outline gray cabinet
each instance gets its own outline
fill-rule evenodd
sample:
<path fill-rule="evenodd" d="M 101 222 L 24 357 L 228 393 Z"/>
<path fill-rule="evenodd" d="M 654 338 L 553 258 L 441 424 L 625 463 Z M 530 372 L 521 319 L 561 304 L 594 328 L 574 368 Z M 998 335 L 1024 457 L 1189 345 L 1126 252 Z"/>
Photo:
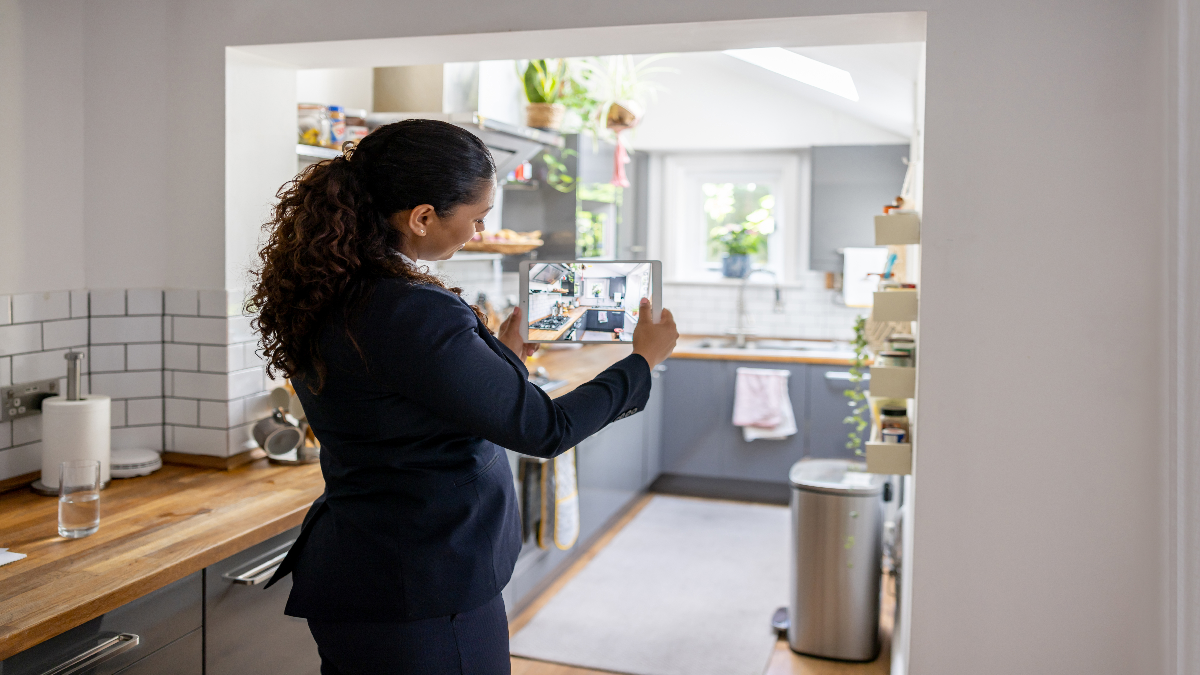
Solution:
<path fill-rule="evenodd" d="M 845 447 L 852 426 L 844 423 L 845 418 L 851 413 L 850 400 L 844 393 L 853 386 L 848 378 L 849 368 L 833 366 L 810 366 L 807 422 L 808 444 L 808 457 L 823 458 L 864 459 Z M 864 439 L 870 430 L 869 425 L 862 435 Z"/>
<path fill-rule="evenodd" d="M 304 620 L 284 615 L 284 607 L 291 589 L 291 577 L 286 577 L 267 590 L 264 585 L 278 562 L 291 546 L 299 532 L 298 527 L 206 568 L 205 618 L 206 638 L 206 675 L 235 675 L 243 673 L 280 673 L 317 675 L 320 671 L 320 661 L 315 644 Z"/>
<path fill-rule="evenodd" d="M 874 217 L 900 193 L 907 167 L 903 160 L 909 155 L 909 145 L 879 145 L 875 146 L 835 146 L 813 147 L 812 154 L 810 266 L 812 270 L 842 272 L 842 258 L 837 250 L 849 247 L 874 247 Z"/>
<path fill-rule="evenodd" d="M 665 372 L 663 430 L 663 472 L 676 475 L 749 480 L 785 484 L 790 466 L 805 456 L 804 418 L 807 394 L 807 370 L 805 364 L 770 364 L 730 361 L 671 359 Z M 732 417 L 736 371 L 739 366 L 776 368 L 790 371 L 789 396 L 797 419 L 798 433 L 783 440 L 766 440 L 744 441 L 741 428 L 732 425 Z"/>
<path fill-rule="evenodd" d="M 203 645 L 203 629 L 196 629 L 121 671 L 117 675 L 204 675 L 204 665 L 201 656 Z"/>
<path fill-rule="evenodd" d="M 197 572 L 0 662 L 0 675 L 40 675 L 90 652 L 92 656 L 86 662 L 94 665 L 70 672 L 89 675 L 106 675 L 114 673 L 201 673 L 203 656 L 199 639 L 202 623 L 202 573 Z M 160 660 L 150 661 L 145 669 L 137 665 L 168 649 L 172 668 L 155 671 L 146 668 Z M 137 636 L 136 642 L 121 636 Z"/>

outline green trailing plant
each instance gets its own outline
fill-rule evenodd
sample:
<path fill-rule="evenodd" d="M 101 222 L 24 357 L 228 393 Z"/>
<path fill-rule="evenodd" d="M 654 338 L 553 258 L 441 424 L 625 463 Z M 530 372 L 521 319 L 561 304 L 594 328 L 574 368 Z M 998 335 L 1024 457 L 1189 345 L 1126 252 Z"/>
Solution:
<path fill-rule="evenodd" d="M 547 175 L 546 182 L 553 188 L 562 193 L 570 193 L 578 187 L 578 178 L 572 175 L 568 167 L 557 157 L 550 153 L 543 153 L 542 159 L 547 168 Z M 571 149 L 565 149 L 561 151 L 561 157 L 578 156 L 577 152 Z"/>
<path fill-rule="evenodd" d="M 709 232 L 710 257 L 721 252 L 731 255 L 756 255 L 764 251 L 768 237 L 774 230 L 774 196 L 768 192 L 760 195 L 755 193 L 767 190 L 764 186 L 758 186 L 755 191 L 747 191 L 745 187 L 729 183 L 706 183 L 702 187 L 705 198 L 704 209 L 709 223 L 714 225 Z"/>
<path fill-rule="evenodd" d="M 860 456 L 864 455 L 863 447 L 864 443 L 863 433 L 868 425 L 866 414 L 869 407 L 866 394 L 862 384 L 867 355 L 867 342 L 865 332 L 866 319 L 860 315 L 855 320 L 853 342 L 854 360 L 849 372 L 851 387 L 842 393 L 849 399 L 848 404 L 852 412 L 844 420 L 844 424 L 853 425 L 848 435 L 848 440 L 845 447 Z"/>
<path fill-rule="evenodd" d="M 547 59 L 537 59 L 529 61 L 522 75 L 525 96 L 528 102 L 536 104 L 540 103 L 551 104 L 558 103 L 564 95 L 567 88 L 567 62 L 563 59 L 554 60 L 553 65 Z"/>

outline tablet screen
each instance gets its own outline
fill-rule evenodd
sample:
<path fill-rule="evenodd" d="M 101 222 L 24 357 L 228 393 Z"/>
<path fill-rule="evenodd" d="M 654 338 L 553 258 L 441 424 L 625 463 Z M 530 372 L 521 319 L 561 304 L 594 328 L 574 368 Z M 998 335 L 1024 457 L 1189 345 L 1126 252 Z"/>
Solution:
<path fill-rule="evenodd" d="M 641 298 L 651 297 L 653 265 L 649 262 L 617 262 L 588 263 L 574 262 L 551 262 L 531 264 L 528 269 L 528 341 L 536 342 L 630 342 L 638 319 Z"/>

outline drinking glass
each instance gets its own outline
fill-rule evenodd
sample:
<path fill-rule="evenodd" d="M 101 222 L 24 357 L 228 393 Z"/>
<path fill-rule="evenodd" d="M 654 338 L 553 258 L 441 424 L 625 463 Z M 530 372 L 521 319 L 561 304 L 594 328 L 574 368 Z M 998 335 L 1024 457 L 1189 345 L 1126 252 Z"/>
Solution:
<path fill-rule="evenodd" d="M 99 520 L 100 462 L 96 460 L 63 461 L 60 466 L 58 528 L 59 535 L 66 538 L 81 538 L 92 534 L 98 530 Z"/>

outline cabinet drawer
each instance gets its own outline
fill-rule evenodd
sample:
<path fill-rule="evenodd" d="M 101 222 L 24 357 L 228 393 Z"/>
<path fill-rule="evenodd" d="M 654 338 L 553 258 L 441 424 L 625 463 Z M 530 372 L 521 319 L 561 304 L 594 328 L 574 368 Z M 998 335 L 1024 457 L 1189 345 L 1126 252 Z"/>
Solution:
<path fill-rule="evenodd" d="M 93 652 L 86 662 L 96 664 L 74 672 L 83 675 L 106 675 L 117 672 L 192 632 L 200 630 L 202 621 L 202 586 L 201 573 L 197 572 L 16 655 L 0 663 L 0 675 L 40 675 L 87 653 Z M 117 639 L 121 635 L 136 635 L 138 640 Z"/>
<path fill-rule="evenodd" d="M 120 671 L 119 675 L 203 675 L 203 633 L 201 629 L 197 629 Z"/>
<path fill-rule="evenodd" d="M 299 675 L 320 673 L 320 659 L 305 620 L 284 616 L 284 608 L 291 589 L 291 576 L 287 577 L 267 590 L 264 586 L 273 565 L 267 565 L 287 552 L 299 533 L 296 528 L 206 568 L 206 675 L 239 675 L 247 673 L 286 673 Z"/>

